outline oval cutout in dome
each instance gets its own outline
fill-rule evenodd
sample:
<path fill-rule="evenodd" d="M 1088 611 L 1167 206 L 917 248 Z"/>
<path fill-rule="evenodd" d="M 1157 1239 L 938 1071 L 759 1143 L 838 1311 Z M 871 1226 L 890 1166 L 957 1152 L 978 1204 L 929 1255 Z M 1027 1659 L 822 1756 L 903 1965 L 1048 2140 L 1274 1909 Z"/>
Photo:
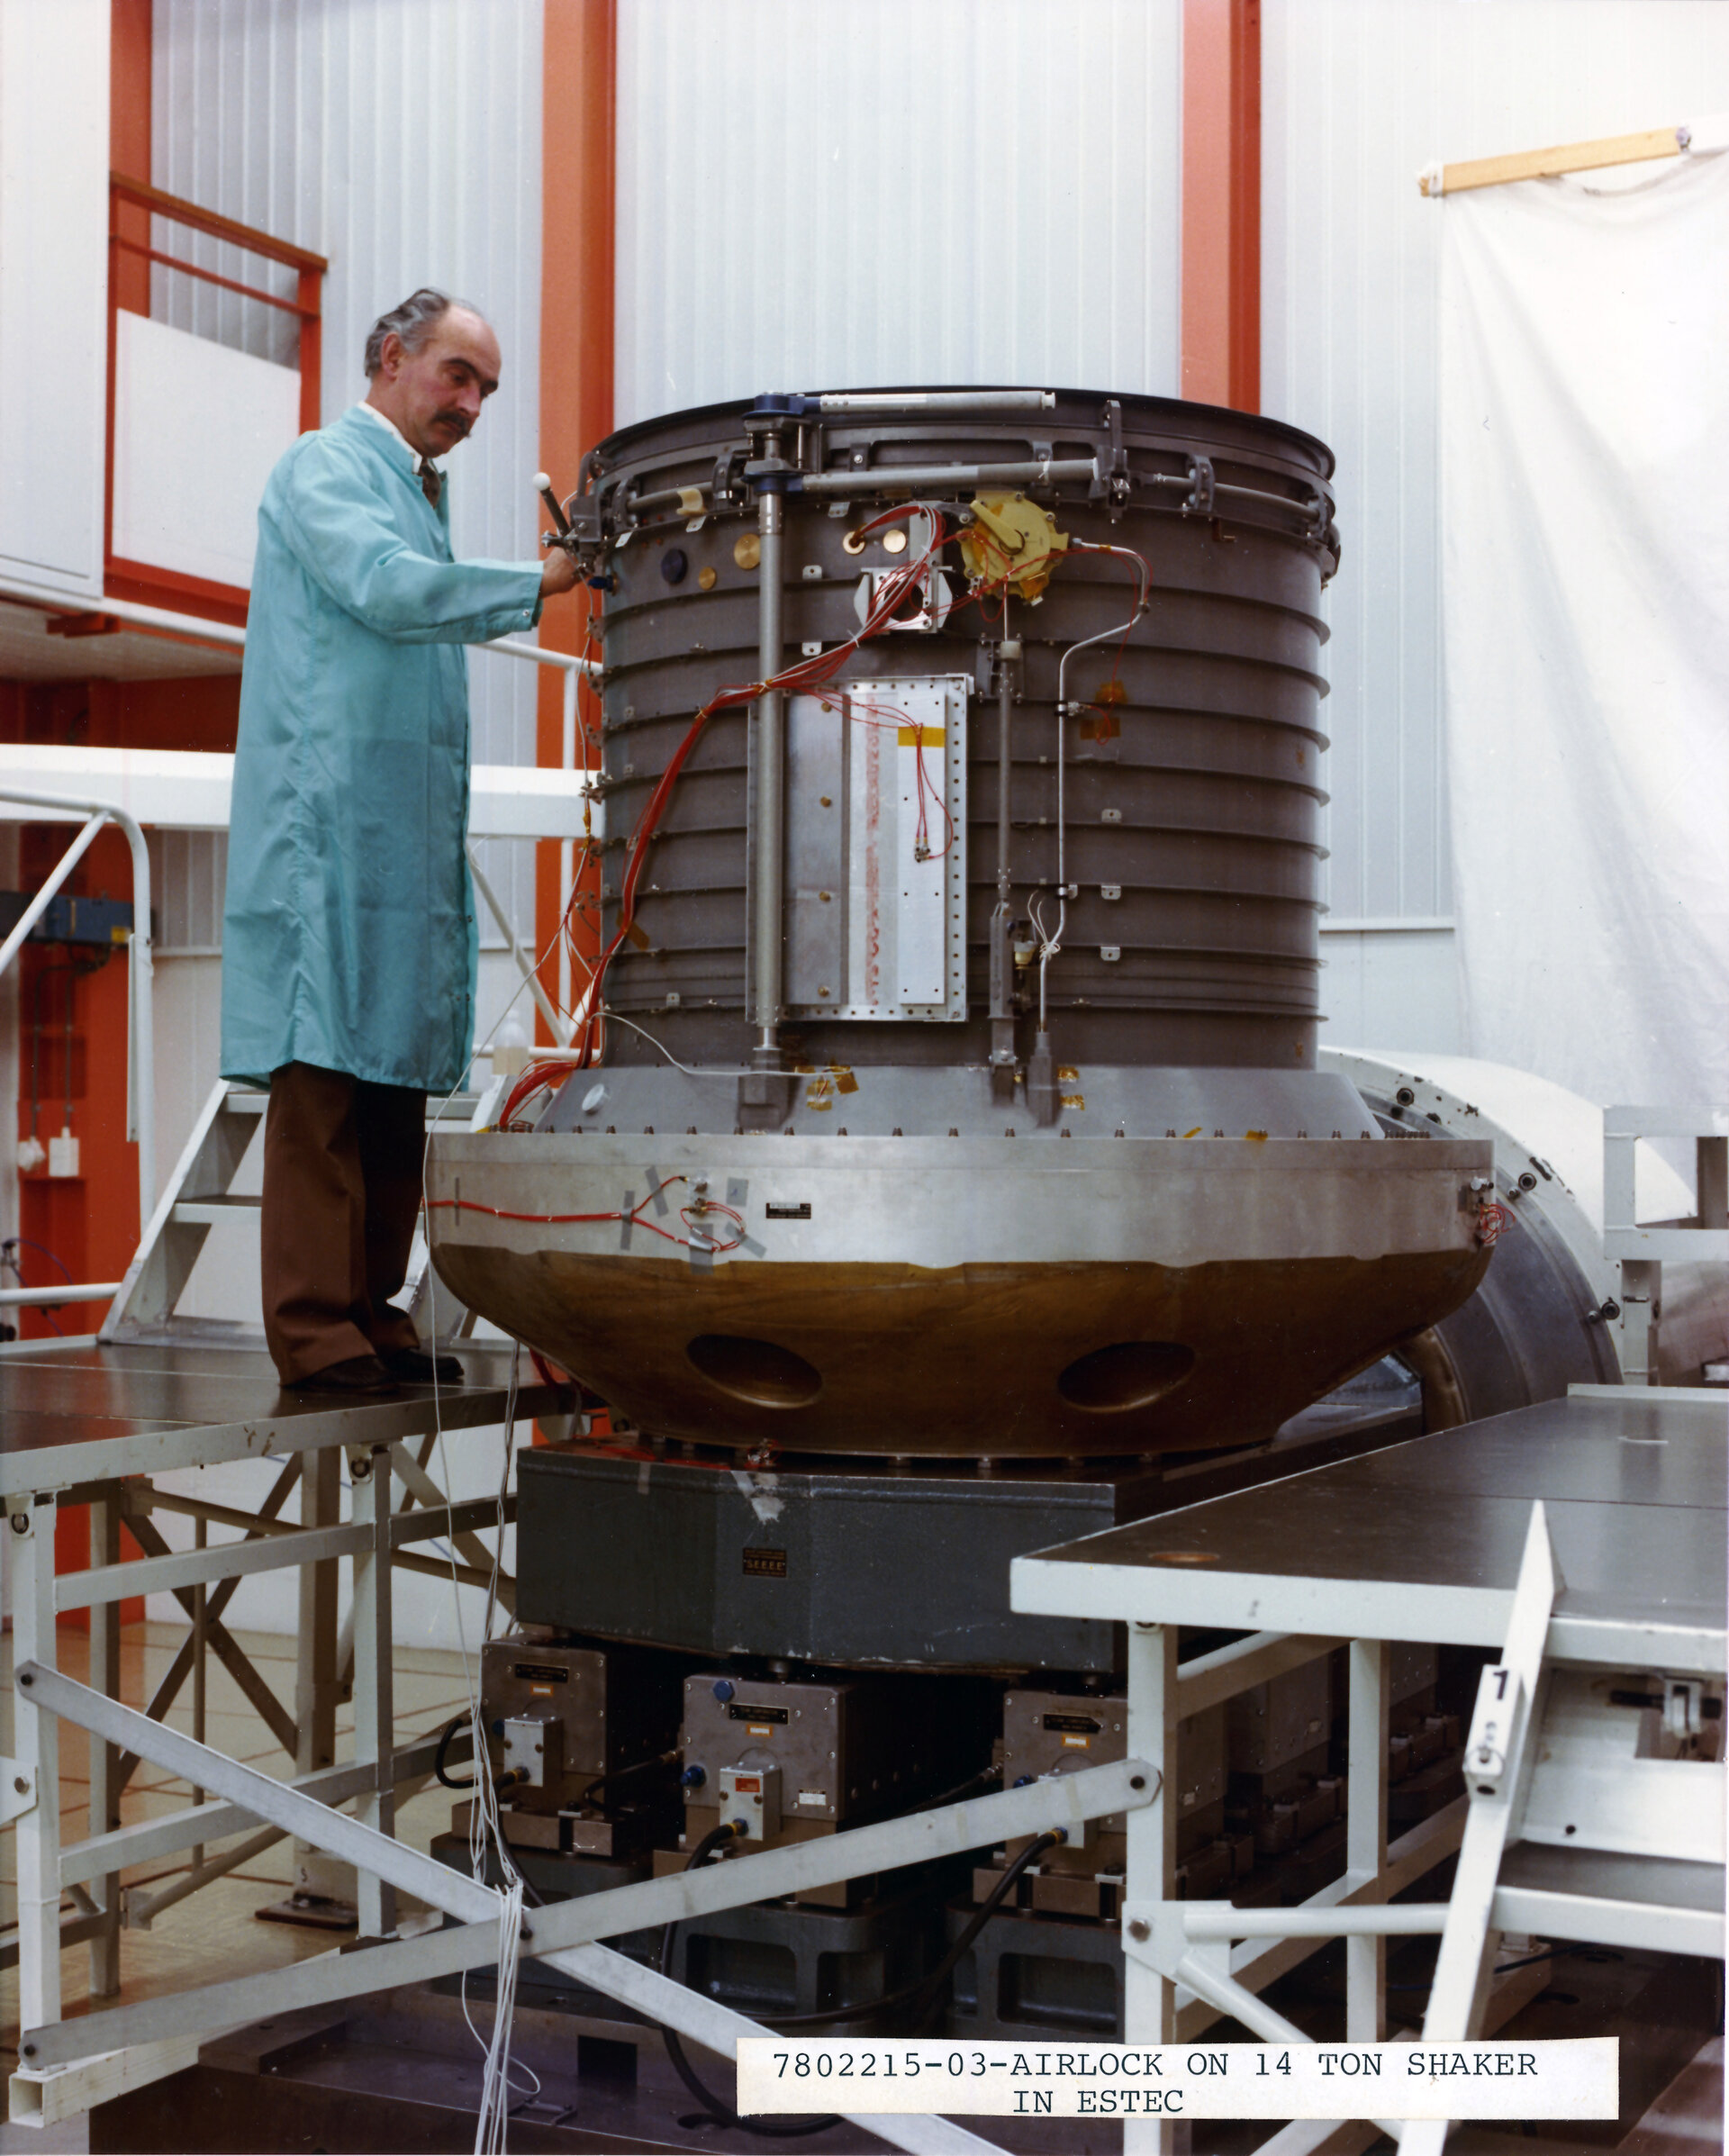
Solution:
<path fill-rule="evenodd" d="M 690 1340 L 685 1352 L 691 1363 L 717 1388 L 738 1400 L 763 1408 L 789 1409 L 812 1404 L 823 1389 L 819 1372 L 797 1353 L 770 1341 L 735 1336 L 706 1334 Z"/>
<path fill-rule="evenodd" d="M 1068 1405 L 1095 1414 L 1118 1413 L 1146 1407 L 1179 1385 L 1195 1366 L 1194 1350 L 1180 1344 L 1162 1342 L 1123 1342 L 1107 1345 L 1075 1360 L 1064 1370 L 1057 1381 L 1058 1393 Z"/>

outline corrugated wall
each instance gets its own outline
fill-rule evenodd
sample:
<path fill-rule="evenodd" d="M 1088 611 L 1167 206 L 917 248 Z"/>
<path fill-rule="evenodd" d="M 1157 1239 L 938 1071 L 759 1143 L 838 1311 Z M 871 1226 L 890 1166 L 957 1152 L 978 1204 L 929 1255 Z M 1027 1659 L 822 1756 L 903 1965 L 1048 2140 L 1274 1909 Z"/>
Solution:
<path fill-rule="evenodd" d="M 1344 565 L 1331 594 L 1331 900 L 1334 922 L 1444 919 L 1451 905 L 1440 693 L 1436 318 L 1441 205 L 1419 195 L 1415 175 L 1426 165 L 1668 124 L 1729 106 L 1729 6 L 1679 0 L 1264 0 L 1263 397 L 1266 412 L 1317 432 L 1337 451 Z M 1508 802 L 1507 844 L 1517 845 L 1518 818 L 1535 805 Z"/>
<path fill-rule="evenodd" d="M 1093 0 L 1064 9 L 1027 0 L 624 0 L 620 20 L 617 392 L 619 422 L 765 390 L 886 384 L 1027 383 L 1173 394 L 1178 376 L 1177 315 L 1180 9 L 1176 0 Z"/>
<path fill-rule="evenodd" d="M 327 421 L 366 393 L 359 356 L 371 322 L 416 285 L 430 282 L 475 302 L 497 328 L 506 365 L 475 437 L 453 457 L 453 539 L 457 554 L 522 560 L 538 556 L 539 520 L 528 482 L 538 465 L 541 139 L 540 109 L 541 0 L 154 0 L 153 183 L 181 196 L 328 255 L 322 409 Z M 284 362 L 294 357 L 290 318 L 179 275 L 157 271 L 156 313 L 177 325 Z M 477 653 L 470 658 L 475 760 L 532 765 L 535 758 L 535 669 Z M 533 928 L 531 847 L 493 845 L 487 872 L 526 933 Z M 258 283 L 259 261 L 158 221 L 158 240 L 223 275 Z M 281 272 L 268 288 L 291 288 Z"/>

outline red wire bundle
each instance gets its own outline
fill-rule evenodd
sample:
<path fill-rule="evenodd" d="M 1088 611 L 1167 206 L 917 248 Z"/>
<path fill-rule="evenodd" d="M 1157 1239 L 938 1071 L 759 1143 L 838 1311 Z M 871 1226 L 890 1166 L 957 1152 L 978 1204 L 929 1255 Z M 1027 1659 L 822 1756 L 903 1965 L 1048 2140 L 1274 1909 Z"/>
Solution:
<path fill-rule="evenodd" d="M 928 515 L 933 527 L 930 545 L 919 558 L 884 578 L 864 623 L 853 638 L 765 681 L 723 687 L 696 715 L 654 788 L 628 844 L 629 863 L 622 883 L 618 925 L 589 973 L 581 1026 L 570 1060 L 530 1062 L 513 1086 L 500 1118 L 500 1128 L 510 1128 L 521 1106 L 538 1091 L 561 1083 L 574 1070 L 593 1062 L 600 1045 L 601 993 L 609 966 L 634 925 L 637 891 L 649 844 L 679 776 L 710 719 L 720 711 L 755 701 L 770 689 L 795 694 L 820 688 L 864 640 L 886 630 L 904 598 L 919 584 L 948 537 L 946 521 L 938 513 L 908 503 L 892 508 L 858 529 L 860 538 L 891 522 L 917 515 Z M 566 919 L 576 902 L 574 892 Z"/>
<path fill-rule="evenodd" d="M 575 961 L 587 974 L 580 1027 L 571 1056 L 530 1063 L 506 1099 L 499 1126 L 509 1128 L 522 1105 L 539 1091 L 557 1086 L 575 1070 L 596 1061 L 602 1044 L 602 992 L 609 966 L 635 925 L 637 893 L 645 858 L 675 784 L 709 720 L 717 711 L 754 702 L 770 689 L 794 694 L 819 691 L 864 641 L 888 630 L 900 605 L 920 584 L 949 538 L 946 521 L 937 510 L 911 502 L 892 507 L 855 530 L 860 539 L 888 524 L 921 515 L 930 521 L 931 539 L 923 555 L 883 578 L 869 614 L 855 636 L 767 679 L 723 688 L 695 716 L 653 790 L 629 840 L 617 927 L 591 966 L 575 947 L 573 919 L 589 901 L 582 881 L 593 847 L 585 840 L 561 927 Z M 947 832 L 937 858 L 952 847 L 955 833 L 942 785 L 933 786 L 927 775 L 921 736 L 918 747 L 918 844 L 928 848 L 928 797 L 939 806 Z M 1072 550 L 1122 555 L 1139 566 L 1140 593 L 1135 619 L 1145 609 L 1153 584 L 1150 563 L 1130 548 L 1073 540 Z M 864 723 L 905 723 L 906 714 L 855 698 Z M 968 597 L 982 602 L 1027 566 L 1012 564 L 1003 577 L 978 584 Z"/>

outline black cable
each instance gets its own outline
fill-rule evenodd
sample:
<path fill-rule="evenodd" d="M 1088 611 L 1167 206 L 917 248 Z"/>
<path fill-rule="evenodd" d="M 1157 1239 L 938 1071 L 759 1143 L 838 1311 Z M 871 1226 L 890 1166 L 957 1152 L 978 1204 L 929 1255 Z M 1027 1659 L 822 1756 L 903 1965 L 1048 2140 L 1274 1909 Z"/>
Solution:
<path fill-rule="evenodd" d="M 993 1764 L 948 1791 L 921 1799 L 916 1807 L 916 1811 L 922 1812 L 937 1809 L 964 1800 L 1001 1781 L 1001 1768 Z"/>
<path fill-rule="evenodd" d="M 475 1778 L 456 1779 L 446 1771 L 448 1748 L 455 1733 L 470 1719 L 466 1714 L 454 1719 L 442 1734 L 435 1754 L 434 1773 L 439 1783 L 450 1789 L 459 1791 L 472 1789 L 477 1786 Z"/>
<path fill-rule="evenodd" d="M 1013 1860 L 953 1945 L 937 1966 L 911 1985 L 875 2000 L 799 2016 L 773 2018 L 770 2025 L 778 2029 L 810 2027 L 883 2012 L 910 2002 L 922 2002 L 910 2033 L 918 2034 L 936 2000 L 935 1995 L 1015 1887 L 1021 1874 L 1038 1856 L 1068 1838 L 1058 1829 L 1035 1837 Z"/>
<path fill-rule="evenodd" d="M 584 1807 L 597 1804 L 596 1792 L 654 1769 L 666 1766 L 678 1761 L 681 1756 L 680 1750 L 674 1749 L 638 1762 L 633 1764 L 596 1778 L 584 1790 L 581 1801 Z M 598 1808 L 605 1809 L 602 1803 Z"/>
<path fill-rule="evenodd" d="M 763 2138 L 796 2138 L 826 2131 L 843 2122 L 841 2114 L 820 2115 L 813 2119 L 753 2123 L 712 2093 L 693 2067 L 677 2032 L 665 2025 L 659 2025 L 669 2059 L 688 2090 L 705 2108 L 700 2121 L 682 2119 L 681 2124 L 710 2124 L 725 2128 L 737 2128 Z M 743 1829 L 730 1821 L 715 1828 L 700 1842 L 684 1866 L 688 1871 L 702 1868 L 720 1847 L 733 1841 Z M 660 1973 L 670 1976 L 678 1923 L 675 1919 L 664 1928 L 660 1956 Z"/>

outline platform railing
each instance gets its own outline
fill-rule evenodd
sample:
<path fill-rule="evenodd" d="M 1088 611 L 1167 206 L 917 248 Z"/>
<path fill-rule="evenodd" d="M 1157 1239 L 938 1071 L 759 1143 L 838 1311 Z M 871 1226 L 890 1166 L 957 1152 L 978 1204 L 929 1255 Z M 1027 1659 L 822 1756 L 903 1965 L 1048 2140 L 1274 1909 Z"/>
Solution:
<path fill-rule="evenodd" d="M 113 802 L 0 786 L 0 802 L 43 810 L 58 820 L 80 813 L 86 820 L 71 844 L 0 947 L 2 974 L 103 828 L 111 821 L 126 834 L 132 858 L 134 924 L 129 947 L 127 1139 L 139 1145 L 140 1228 L 150 1223 L 156 1209 L 155 1090 L 149 862 L 142 829 L 135 819 Z M 511 639 L 476 647 L 563 672 L 562 768 L 575 770 L 578 684 L 584 675 L 597 679 L 601 668 L 584 657 Z M 563 1045 L 570 1037 L 569 1021 L 559 1018 L 505 910 L 471 852 L 469 857 L 475 890 L 493 915 L 554 1039 Z M 104 601 L 102 610 L 155 627 L 243 648 L 245 630 L 153 608 Z M 53 1287 L 0 1289 L 0 1308 L 112 1300 L 122 1282 L 73 1282 Z M 567 1011 L 570 1002 L 569 953 L 560 938 L 559 1007 Z M 560 840 L 560 888 L 567 892 L 574 871 L 574 841 Z"/>
<path fill-rule="evenodd" d="M 51 793 L 35 793 L 0 785 L 0 803 L 84 816 L 86 820 L 56 866 L 31 900 L 0 950 L 0 974 L 5 969 L 102 829 L 112 822 L 125 834 L 132 858 L 133 925 L 129 942 L 127 1138 L 138 1146 L 140 1221 L 148 1221 L 154 1210 L 156 1193 L 154 1060 L 149 861 L 142 828 L 130 813 L 114 804 Z M 61 1291 L 0 1290 L 0 1306 L 44 1302 L 67 1303 L 110 1299 L 117 1291 L 117 1283 L 68 1283 Z"/>

